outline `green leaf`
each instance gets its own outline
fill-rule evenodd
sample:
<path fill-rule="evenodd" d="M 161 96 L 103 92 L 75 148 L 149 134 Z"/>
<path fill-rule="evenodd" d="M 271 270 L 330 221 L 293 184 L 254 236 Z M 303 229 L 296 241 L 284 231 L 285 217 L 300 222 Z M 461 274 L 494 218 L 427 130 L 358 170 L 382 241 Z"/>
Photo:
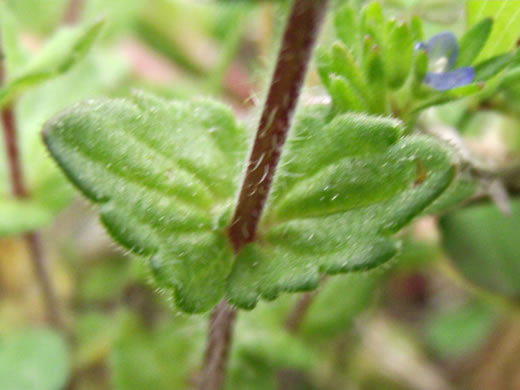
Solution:
<path fill-rule="evenodd" d="M 398 252 L 399 244 L 392 236 L 434 201 L 451 183 L 454 173 L 450 154 L 446 147 L 427 137 L 404 136 L 401 124 L 396 120 L 351 113 L 338 116 L 325 127 L 328 106 L 308 107 L 297 118 L 283 154 L 280 167 L 274 182 L 270 199 L 260 226 L 261 240 L 248 246 L 238 254 L 228 285 L 228 298 L 239 307 L 252 308 L 260 298 L 273 299 L 285 291 L 311 290 L 317 286 L 321 272 L 330 274 L 368 270 L 386 262 Z"/>
<path fill-rule="evenodd" d="M 2 2 L 0 5 L 0 19 L 2 23 L 0 24 L 1 34 L 1 40 L 3 55 L 2 59 L 4 62 L 4 70 L 7 75 L 12 74 L 15 70 L 20 68 L 27 61 L 27 54 L 20 43 L 19 38 L 20 33 L 19 28 L 18 21 L 6 4 Z"/>
<path fill-rule="evenodd" d="M 384 41 L 384 35 L 385 21 L 382 8 L 380 3 L 376 1 L 372 1 L 364 7 L 361 11 L 361 30 L 362 36 L 371 36 L 377 45 L 381 46 Z"/>
<path fill-rule="evenodd" d="M 490 18 L 486 18 L 476 24 L 465 33 L 460 40 L 459 45 L 459 53 L 456 65 L 456 67 L 461 67 L 470 66 L 479 55 L 486 43 L 490 35 L 493 25 L 493 20 Z"/>
<path fill-rule="evenodd" d="M 422 49 L 416 51 L 413 68 L 412 91 L 414 97 L 421 97 L 426 94 L 427 88 L 423 86 L 423 81 L 428 70 L 428 55 L 426 51 Z"/>
<path fill-rule="evenodd" d="M 414 44 L 412 36 L 408 26 L 404 23 L 398 23 L 394 20 L 390 20 L 387 24 L 385 60 L 385 64 L 388 84 L 391 88 L 396 89 L 402 86 L 408 77 L 412 67 L 414 52 Z"/>
<path fill-rule="evenodd" d="M 12 334 L 7 334 L 0 337 L 0 390 L 11 390 L 15 389 L 32 390 L 61 390 L 65 386 L 68 373 L 68 356 L 65 342 L 59 335 L 52 331 L 43 329 L 28 329 Z"/>
<path fill-rule="evenodd" d="M 222 105 L 204 100 L 189 102 L 168 102 L 150 95 L 138 94 L 131 100 L 98 100 L 82 103 L 60 114 L 46 125 L 44 137 L 51 153 L 72 182 L 89 198 L 100 205 L 101 219 L 113 237 L 124 246 L 136 253 L 151 257 L 150 264 L 160 286 L 174 290 L 177 304 L 186 312 L 208 311 L 224 294 L 226 278 L 232 268 L 232 251 L 224 230 L 242 171 L 242 165 L 246 149 L 246 138 L 244 129 L 236 123 L 230 110 Z"/>
<path fill-rule="evenodd" d="M 469 198 L 478 190 L 479 182 L 469 175 L 461 173 L 458 173 L 455 179 L 442 195 L 431 204 L 425 211 L 426 214 L 431 214 L 433 215 L 441 213 L 445 213 Z"/>
<path fill-rule="evenodd" d="M 200 363 L 202 348 L 203 333 L 206 329 L 205 324 L 197 317 L 181 318 L 161 324 L 157 329 L 147 330 L 137 325 L 123 332 L 119 340 L 112 346 L 109 361 L 112 386 L 114 390 L 141 390 L 145 389 L 162 390 L 181 389 L 185 388 L 190 376 Z"/>
<path fill-rule="evenodd" d="M 360 313 L 366 309 L 372 301 L 378 284 L 381 278 L 378 273 L 372 273 L 368 275 L 358 274 L 339 275 L 329 278 L 323 285 L 314 299 L 303 321 L 301 328 L 304 334 L 316 338 L 329 338 L 346 331 L 352 326 L 354 321 Z"/>
<path fill-rule="evenodd" d="M 423 41 L 424 39 L 423 23 L 421 18 L 419 16 L 415 15 L 411 18 L 410 23 L 410 31 L 412 38 L 415 43 Z"/>
<path fill-rule="evenodd" d="M 364 40 L 364 68 L 368 83 L 368 88 L 370 92 L 373 107 L 372 108 L 371 113 L 383 114 L 386 110 L 386 81 L 387 77 L 385 67 L 384 59 L 381 46 L 378 46 L 370 36 L 366 36 Z"/>
<path fill-rule="evenodd" d="M 475 81 L 484 81 L 488 80 L 512 64 L 518 54 L 514 53 L 509 53 L 505 54 L 492 57 L 480 63 L 475 66 Z"/>
<path fill-rule="evenodd" d="M 0 90 L 0 105 L 5 104 L 26 89 L 33 86 L 58 76 L 68 71 L 69 69 L 83 58 L 93 45 L 99 34 L 103 26 L 104 22 L 101 20 L 91 24 L 74 28 L 64 28 L 54 35 L 52 39 L 40 50 L 38 54 L 13 74 L 8 74 L 8 78 L 6 83 Z"/>
<path fill-rule="evenodd" d="M 17 19 L 22 24 L 21 26 L 24 31 L 28 30 L 37 34 L 48 33 L 54 29 L 61 19 L 68 3 L 68 0 L 55 0 L 42 2 L 41 0 L 3 0 L 2 2 L 6 4 L 6 6 L 10 8 Z"/>
<path fill-rule="evenodd" d="M 20 200 L 0 197 L 0 237 L 14 235 L 29 231 L 38 229 L 52 221 L 53 215 L 48 209 L 33 201 L 29 200 Z"/>
<path fill-rule="evenodd" d="M 361 112 L 365 111 L 366 107 L 365 103 L 359 97 L 351 83 L 342 76 L 331 75 L 328 89 L 334 105 L 336 112 L 343 112 L 350 111 Z"/>
<path fill-rule="evenodd" d="M 358 98 L 363 106 L 368 109 L 370 101 L 370 94 L 368 91 L 368 85 L 362 72 L 355 60 L 352 52 L 348 49 L 340 42 L 335 42 L 332 46 L 330 60 L 330 67 L 328 70 L 328 78 L 332 72 L 332 74 L 343 77 L 353 88 L 353 92 Z M 346 111 L 348 107 L 347 107 L 342 110 Z"/>
<path fill-rule="evenodd" d="M 334 24 L 337 36 L 343 43 L 347 47 L 354 53 L 360 53 L 360 37 L 358 16 L 356 15 L 356 11 L 347 3 L 337 10 L 334 16 Z"/>
<path fill-rule="evenodd" d="M 503 54 L 515 48 L 517 40 L 520 35 L 520 25 L 517 21 L 520 14 L 520 0 L 508 0 L 504 1 L 484 0 L 468 0 L 466 3 L 466 18 L 468 26 L 472 26 L 478 23 L 484 18 L 492 18 L 494 22 L 492 31 L 487 43 L 477 59 L 481 61 L 497 55 Z"/>
<path fill-rule="evenodd" d="M 491 307 L 487 306 L 480 302 L 473 302 L 446 312 L 437 313 L 427 320 L 425 332 L 426 341 L 430 348 L 443 358 L 461 358 L 475 351 L 484 344 L 496 324 L 496 314 Z"/>
<path fill-rule="evenodd" d="M 440 221 L 443 237 L 443 244 L 446 249 L 455 268 L 462 276 L 472 283 L 491 292 L 515 299 L 520 298 L 520 258 L 518 250 L 518 232 L 520 228 L 520 204 L 517 200 L 512 205 L 512 216 L 505 216 L 493 205 L 482 205 L 464 209 L 446 216 Z"/>

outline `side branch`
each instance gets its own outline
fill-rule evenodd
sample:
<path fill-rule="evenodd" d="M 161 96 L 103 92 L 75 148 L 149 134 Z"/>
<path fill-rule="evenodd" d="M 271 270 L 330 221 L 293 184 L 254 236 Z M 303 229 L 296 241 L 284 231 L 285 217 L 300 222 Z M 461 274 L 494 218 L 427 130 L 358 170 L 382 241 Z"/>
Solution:
<path fill-rule="evenodd" d="M 236 251 L 248 243 L 254 241 L 258 223 L 262 213 L 279 159 L 290 125 L 293 113 L 297 103 L 319 29 L 325 14 L 327 0 L 295 0 L 293 4 L 281 45 L 276 65 L 260 121 L 244 181 L 239 195 L 238 202 L 229 231 L 229 236 Z"/>
<path fill-rule="evenodd" d="M 3 134 L 12 193 L 16 198 L 21 199 L 29 197 L 29 192 L 25 184 L 22 167 L 14 109 L 12 104 L 10 102 L 1 108 L 0 119 Z M 65 329 L 61 316 L 55 291 L 45 263 L 45 258 L 39 233 L 35 232 L 30 232 L 24 235 L 24 239 L 30 252 L 30 256 L 36 280 L 40 288 L 45 306 L 48 319 L 51 324 L 57 328 L 63 330 Z M 0 84 L 4 83 L 5 75 L 2 53 L 0 53 Z"/>

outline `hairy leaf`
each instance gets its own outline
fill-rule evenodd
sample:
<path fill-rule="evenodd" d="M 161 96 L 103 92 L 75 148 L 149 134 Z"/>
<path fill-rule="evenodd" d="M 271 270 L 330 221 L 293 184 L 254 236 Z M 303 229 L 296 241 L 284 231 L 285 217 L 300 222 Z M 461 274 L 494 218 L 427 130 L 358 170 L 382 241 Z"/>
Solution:
<path fill-rule="evenodd" d="M 403 136 L 400 123 L 396 120 L 350 113 L 338 116 L 325 126 L 328 108 L 316 106 L 308 109 L 298 117 L 281 160 L 281 167 L 275 179 L 270 200 L 260 226 L 261 238 L 238 254 L 228 285 L 228 298 L 239 307 L 252 308 L 260 298 L 275 299 L 281 292 L 311 290 L 317 286 L 321 273 L 336 273 L 367 270 L 385 263 L 398 252 L 399 242 L 391 237 L 435 200 L 452 182 L 454 170 L 450 154 L 446 147 L 429 138 L 414 136 Z"/>
<path fill-rule="evenodd" d="M 100 204 L 101 219 L 114 238 L 124 246 L 137 253 L 151 257 L 150 264 L 160 286 L 174 289 L 178 306 L 188 312 L 206 311 L 224 294 L 225 282 L 232 265 L 232 252 L 224 231 L 230 212 L 231 203 L 238 186 L 246 147 L 245 130 L 235 122 L 230 111 L 222 105 L 204 100 L 186 103 L 170 102 L 148 95 L 140 94 L 130 100 L 99 100 L 86 102 L 67 110 L 46 125 L 45 139 L 51 153 L 72 181 L 93 201 Z"/>

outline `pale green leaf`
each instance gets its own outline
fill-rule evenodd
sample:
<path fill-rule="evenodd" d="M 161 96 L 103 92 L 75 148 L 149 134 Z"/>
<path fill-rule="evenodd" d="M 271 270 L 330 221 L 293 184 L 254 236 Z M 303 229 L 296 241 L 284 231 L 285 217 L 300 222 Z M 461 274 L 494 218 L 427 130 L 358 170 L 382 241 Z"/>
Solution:
<path fill-rule="evenodd" d="M 38 229 L 52 221 L 53 215 L 47 208 L 31 200 L 20 200 L 9 198 L 4 198 L 0 197 L 0 237 L 5 236 L 14 235 L 32 230 Z"/>
<path fill-rule="evenodd" d="M 491 18 L 493 21 L 493 27 L 487 43 L 477 59 L 481 61 L 496 55 L 503 54 L 515 48 L 517 40 L 520 36 L 520 25 L 517 20 L 520 16 L 520 0 L 467 0 L 466 5 L 466 17 L 468 26 L 472 26 L 479 22 L 485 18 Z"/>
<path fill-rule="evenodd" d="M 0 90 L 0 104 L 4 104 L 20 94 L 23 90 L 58 76 L 66 72 L 84 57 L 93 45 L 99 34 L 103 26 L 104 22 L 100 20 L 90 24 L 73 28 L 71 27 L 64 28 L 56 33 L 39 52 L 22 67 L 12 74 L 9 74 L 6 84 Z"/>
<path fill-rule="evenodd" d="M 192 316 L 191 318 L 180 318 L 161 324 L 155 329 L 148 329 L 138 326 L 123 331 L 121 336 L 111 348 L 109 362 L 112 387 L 116 390 L 139 390 L 148 389 L 159 390 L 186 389 L 192 373 L 198 366 L 202 352 L 203 332 L 207 329 L 199 317 Z"/>
<path fill-rule="evenodd" d="M 101 219 L 114 238 L 124 246 L 137 253 L 151 257 L 150 264 L 160 286 L 174 289 L 178 305 L 186 311 L 194 312 L 207 310 L 224 295 L 225 281 L 232 267 L 232 251 L 220 219 L 229 217 L 229 209 L 238 186 L 246 149 L 246 138 L 244 129 L 236 123 L 230 110 L 219 104 L 203 100 L 185 103 L 165 101 L 150 95 L 138 94 L 131 100 L 98 100 L 84 102 L 62 113 L 46 125 L 45 139 L 51 153 L 71 180 L 93 201 L 100 204 Z"/>
<path fill-rule="evenodd" d="M 5 74 L 9 75 L 13 73 L 22 66 L 23 66 L 27 59 L 27 54 L 23 48 L 20 41 L 20 31 L 18 21 L 6 4 L 2 2 L 0 5 L 0 27 L 2 54 L 2 60 L 4 63 L 4 70 Z"/>
<path fill-rule="evenodd" d="M 65 386 L 69 368 L 67 349 L 65 342 L 59 335 L 52 331 L 43 329 L 28 329 L 12 334 L 5 334 L 0 337 L 0 390 L 12 390 L 16 389 L 31 390 L 61 390 Z"/>
<path fill-rule="evenodd" d="M 404 23 L 399 23 L 394 20 L 390 20 L 387 24 L 386 37 L 386 44 L 385 61 L 386 71 L 388 75 L 387 80 L 390 87 L 396 89 L 402 86 L 408 77 L 412 66 L 414 53 L 414 41 L 408 25 Z"/>

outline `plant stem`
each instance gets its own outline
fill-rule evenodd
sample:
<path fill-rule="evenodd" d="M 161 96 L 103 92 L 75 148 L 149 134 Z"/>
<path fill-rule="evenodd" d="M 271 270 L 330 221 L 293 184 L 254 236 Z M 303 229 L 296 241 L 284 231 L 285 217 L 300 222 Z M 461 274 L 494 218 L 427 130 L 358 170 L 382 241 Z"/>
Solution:
<path fill-rule="evenodd" d="M 224 299 L 216 306 L 211 315 L 209 323 L 209 334 L 204 359 L 203 374 L 199 386 L 199 390 L 218 390 L 222 388 L 225 380 L 225 376 L 227 369 L 227 365 L 236 315 L 236 310 L 229 305 Z"/>
<path fill-rule="evenodd" d="M 28 192 L 25 186 L 19 150 L 17 142 L 16 126 L 15 121 L 13 107 L 9 104 L 2 108 L 1 115 L 6 153 L 7 160 L 10 176 L 10 178 L 13 195 L 18 198 L 28 198 Z"/>
<path fill-rule="evenodd" d="M 236 254 L 244 246 L 255 239 L 257 227 L 288 132 L 295 107 L 296 107 L 318 32 L 325 14 L 327 0 L 294 0 L 282 40 L 276 64 L 258 128 L 245 177 L 231 224 L 228 230 L 230 240 Z M 208 338 L 199 390 L 220 390 L 224 384 L 236 312 L 227 302 L 223 301 L 215 307 L 210 319 Z"/>
<path fill-rule="evenodd" d="M 314 296 L 314 292 L 305 292 L 298 300 L 295 305 L 292 309 L 285 323 L 286 329 L 291 333 L 297 333 L 305 317 L 305 316 L 313 301 Z"/>
<path fill-rule="evenodd" d="M 76 24 L 80 17 L 83 10 L 84 4 L 84 0 L 70 0 L 69 3 L 68 7 L 63 18 L 64 25 L 65 24 Z"/>
<path fill-rule="evenodd" d="M 45 255 L 42 244 L 41 235 L 37 232 L 28 232 L 24 237 L 30 252 L 31 258 L 36 279 L 39 283 L 43 297 L 49 322 L 55 327 L 67 333 L 62 319 L 60 314 L 57 296 L 46 266 Z"/>
<path fill-rule="evenodd" d="M 324 17 L 327 0 L 295 0 L 293 4 L 283 37 L 276 65 L 260 121 L 245 177 L 239 196 L 237 205 L 229 231 L 230 239 L 236 251 L 240 250 L 243 246 L 255 240 L 257 228 L 271 185 L 283 146 L 285 142 L 294 110 L 297 104 L 298 100 L 319 28 Z"/>
<path fill-rule="evenodd" d="M 29 252 L 36 280 L 41 290 L 46 311 L 49 323 L 59 329 L 64 330 L 64 324 L 61 318 L 53 285 L 48 273 L 45 263 L 45 259 L 40 236 L 38 232 L 30 232 L 24 235 Z M 9 171 L 12 191 L 13 195 L 19 199 L 29 198 L 29 192 L 25 184 L 22 167 L 18 143 L 16 123 L 13 105 L 8 102 L 1 110 L 0 120 L 3 131 L 7 162 Z M 0 84 L 3 83 L 5 77 L 2 57 L 0 55 Z"/>

